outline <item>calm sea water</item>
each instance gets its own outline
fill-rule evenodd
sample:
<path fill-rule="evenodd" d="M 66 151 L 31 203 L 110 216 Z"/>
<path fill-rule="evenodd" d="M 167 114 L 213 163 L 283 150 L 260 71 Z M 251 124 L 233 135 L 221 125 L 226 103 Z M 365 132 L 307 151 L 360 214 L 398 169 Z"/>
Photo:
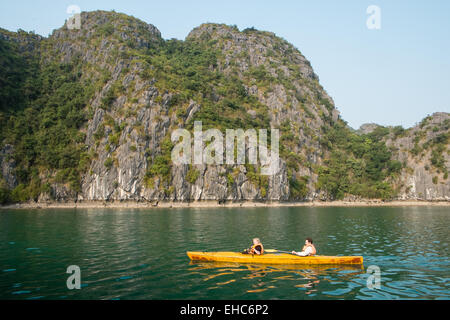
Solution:
<path fill-rule="evenodd" d="M 317 208 L 297 208 L 211 209 L 181 209 L 121 210 L 117 209 L 9 210 L 0 210 L 0 299 L 450 299 L 450 257 L 449 241 L 450 211 L 444 207 Z M 252 237 L 260 237 L 265 247 L 283 250 L 300 250 L 306 236 L 313 238 L 320 255 L 364 255 L 364 267 L 339 267 L 275 266 L 202 263 L 190 263 L 185 251 L 239 251 L 249 246 Z M 81 290 L 69 290 L 66 285 L 67 269 L 72 264 L 81 268 Z M 381 285 L 379 289 L 369 289 L 367 268 L 373 264 L 381 269 Z"/>

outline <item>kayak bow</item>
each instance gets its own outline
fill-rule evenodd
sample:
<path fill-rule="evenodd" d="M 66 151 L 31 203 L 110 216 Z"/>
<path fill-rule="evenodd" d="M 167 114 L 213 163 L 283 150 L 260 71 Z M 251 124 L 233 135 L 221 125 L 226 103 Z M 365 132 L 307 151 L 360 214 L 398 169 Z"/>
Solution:
<path fill-rule="evenodd" d="M 234 252 L 187 252 L 188 257 L 193 261 L 205 261 L 228 262 L 247 263 L 270 264 L 293 264 L 316 265 L 359 265 L 363 264 L 363 256 L 312 256 L 302 257 L 290 254 L 280 253 L 267 254 L 259 255 L 245 254 Z"/>

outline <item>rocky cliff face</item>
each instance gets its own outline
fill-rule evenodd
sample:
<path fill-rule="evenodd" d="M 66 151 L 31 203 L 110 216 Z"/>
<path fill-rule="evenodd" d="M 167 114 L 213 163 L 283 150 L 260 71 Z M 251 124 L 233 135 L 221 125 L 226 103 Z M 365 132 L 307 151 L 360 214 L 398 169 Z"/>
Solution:
<path fill-rule="evenodd" d="M 450 165 L 450 151 L 448 146 L 450 134 L 450 114 L 446 113 L 436 113 L 426 118 L 419 124 L 405 131 L 396 131 L 392 129 L 390 134 L 386 139 L 386 143 L 393 151 L 394 157 L 405 164 L 401 174 L 398 180 L 400 187 L 399 199 L 442 200 L 450 200 L 450 181 L 448 178 L 448 172 Z"/>
<path fill-rule="evenodd" d="M 170 112 L 174 93 L 157 87 L 158 78 L 144 79 L 140 76 L 146 67 L 128 51 L 161 45 L 160 33 L 154 26 L 137 23 L 130 25 L 129 18 L 107 13 L 87 13 L 82 15 L 82 28 L 78 32 L 63 28 L 54 32 L 50 39 L 53 49 L 64 63 L 77 57 L 87 64 L 106 69 L 110 75 L 103 88 L 97 92 L 91 102 L 94 114 L 86 126 L 86 144 L 96 155 L 87 173 L 82 178 L 82 191 L 76 197 L 80 200 L 172 200 L 176 201 L 197 200 L 254 200 L 258 199 L 285 200 L 289 199 L 289 183 L 285 160 L 280 160 L 280 173 L 269 177 L 263 190 L 257 181 L 251 181 L 247 176 L 247 169 L 244 165 L 231 167 L 199 165 L 194 168 L 199 175 L 195 181 L 187 181 L 189 166 L 172 166 L 169 184 L 163 185 L 160 177 L 155 177 L 151 186 L 145 184 L 145 175 L 149 168 L 148 157 L 153 158 L 160 150 L 161 142 L 174 127 L 183 127 L 191 120 L 195 120 L 195 113 L 202 108 L 201 101 L 192 98 L 187 105 L 185 117 L 181 118 Z M 332 106 L 332 101 L 320 86 L 308 61 L 291 45 L 272 34 L 252 30 L 243 32 L 225 25 L 207 24 L 194 29 L 185 41 L 197 42 L 200 47 L 212 44 L 215 50 L 222 52 L 217 65 L 208 67 L 227 76 L 233 76 L 242 81 L 246 95 L 254 96 L 269 116 L 268 127 L 276 128 L 285 123 L 292 132 L 296 141 L 292 151 L 306 161 L 293 174 L 314 176 L 307 164 L 320 162 L 320 145 L 313 138 L 319 134 L 324 121 L 321 117 L 332 117 L 336 121 L 338 114 Z M 115 97 L 109 110 L 101 109 L 102 100 L 117 81 L 122 87 L 122 93 Z M 252 75 L 248 75 L 248 70 L 264 72 L 263 77 L 268 76 L 281 80 L 273 83 L 261 84 Z M 114 124 L 123 127 L 116 144 L 111 147 L 110 141 Z M 101 127 L 106 133 L 96 145 L 94 135 Z M 97 30 L 107 25 L 111 34 L 99 36 Z M 252 117 L 256 117 L 257 111 L 250 107 L 245 111 Z M 70 192 L 56 192 L 58 199 L 63 195 L 71 196 Z M 113 159 L 113 164 L 110 168 L 104 165 L 108 159 Z M 216 102 L 223 98 L 217 93 Z M 115 123 L 104 123 L 113 118 Z M 54 185 L 53 189 L 66 188 Z M 314 192 L 310 192 L 308 196 L 313 197 Z M 283 84 L 289 81 L 289 87 Z M 84 72 L 90 77 L 89 71 Z"/>
<path fill-rule="evenodd" d="M 309 200 L 327 197 L 317 188 L 318 170 L 331 150 L 320 143 L 325 131 L 341 121 L 332 100 L 321 86 L 310 64 L 302 54 L 290 44 L 271 33 L 248 29 L 241 31 L 234 27 L 216 24 L 204 24 L 193 30 L 184 41 L 163 40 L 159 31 L 154 26 L 122 14 L 102 11 L 81 13 L 81 30 L 69 30 L 66 26 L 54 31 L 50 37 L 32 40 L 39 43 L 39 52 L 33 51 L 41 66 L 73 64 L 77 66 L 75 76 L 89 94 L 84 109 L 87 118 L 79 127 L 76 142 L 82 153 L 74 175 L 79 177 L 79 183 L 68 184 L 66 179 L 60 178 L 64 168 L 57 169 L 49 167 L 39 169 L 40 184 L 46 187 L 39 189 L 39 201 L 93 200 L 178 201 L 207 200 Z M 262 176 L 258 165 L 173 165 L 168 157 L 171 147 L 170 135 L 177 127 L 192 130 L 193 121 L 202 120 L 204 128 L 233 129 L 279 129 L 281 134 L 279 172 L 272 176 Z M 386 140 L 387 145 L 397 148 L 395 158 L 408 164 L 398 183 L 404 185 L 401 198 L 447 199 L 450 195 L 449 180 L 445 178 L 442 162 L 437 185 L 422 156 L 415 158 L 408 153 L 414 148 L 413 136 L 420 128 L 411 128 L 405 136 L 393 136 Z M 0 155 L 3 178 L 12 189 L 17 185 L 13 159 L 1 160 L 14 149 L 4 139 Z M 422 128 L 427 142 L 448 131 L 448 121 L 436 131 L 427 127 Z M 445 145 L 443 166 L 448 168 L 448 144 Z M 433 116 L 442 125 L 448 114 Z M 431 149 L 424 150 L 424 154 L 430 155 Z M 10 41 L 3 31 L 5 41 Z"/>
<path fill-rule="evenodd" d="M 17 185 L 17 179 L 15 173 L 15 162 L 13 158 L 14 151 L 13 146 L 9 145 L 4 145 L 0 152 L 0 172 L 1 176 L 4 181 L 6 186 L 10 189 L 14 189 Z"/>

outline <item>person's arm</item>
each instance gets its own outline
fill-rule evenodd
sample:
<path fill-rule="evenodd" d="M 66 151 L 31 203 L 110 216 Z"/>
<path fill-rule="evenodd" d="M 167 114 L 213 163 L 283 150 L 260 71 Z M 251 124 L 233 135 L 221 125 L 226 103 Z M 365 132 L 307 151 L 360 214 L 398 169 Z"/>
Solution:
<path fill-rule="evenodd" d="M 311 254 L 311 248 L 309 245 L 304 251 L 300 252 L 296 252 L 294 251 L 293 253 L 299 256 L 307 256 Z"/>

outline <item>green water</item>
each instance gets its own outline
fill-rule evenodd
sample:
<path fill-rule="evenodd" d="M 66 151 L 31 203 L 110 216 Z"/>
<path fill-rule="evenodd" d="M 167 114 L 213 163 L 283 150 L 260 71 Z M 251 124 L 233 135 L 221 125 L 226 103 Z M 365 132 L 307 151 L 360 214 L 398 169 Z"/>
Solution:
<path fill-rule="evenodd" d="M 110 209 L 68 210 L 0 210 L 0 299 L 418 299 L 449 299 L 450 261 L 449 239 L 450 211 L 443 207 L 313 208 L 297 208 L 213 209 L 188 209 L 114 210 Z M 322 268 L 219 264 L 191 264 L 184 251 L 239 251 L 250 245 L 251 237 L 260 237 L 266 247 L 287 250 L 300 249 L 305 237 L 312 237 L 320 255 L 364 255 L 364 268 L 330 266 Z M 81 268 L 81 290 L 69 290 L 65 284 L 69 275 L 65 271 L 72 264 Z M 380 289 L 368 289 L 367 267 L 377 265 L 381 271 Z"/>

